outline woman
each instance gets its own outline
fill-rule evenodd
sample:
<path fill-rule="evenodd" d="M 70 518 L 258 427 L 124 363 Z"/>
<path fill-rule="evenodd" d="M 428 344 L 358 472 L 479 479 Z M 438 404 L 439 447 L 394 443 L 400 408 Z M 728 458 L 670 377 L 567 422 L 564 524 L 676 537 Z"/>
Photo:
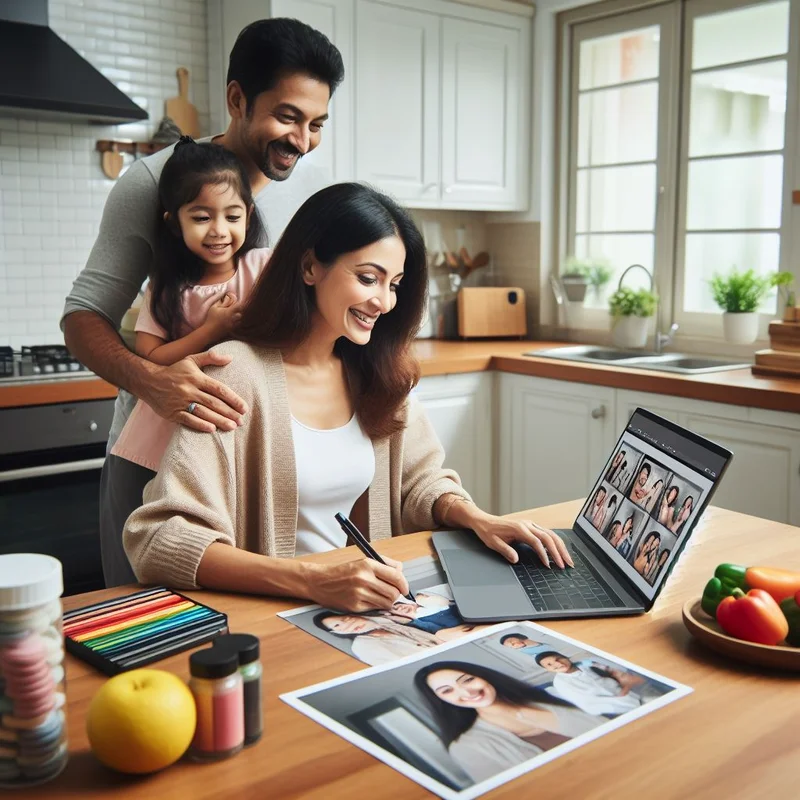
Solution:
<path fill-rule="evenodd" d="M 432 647 L 444 641 L 429 633 L 409 626 L 405 627 L 383 617 L 336 614 L 329 611 L 322 611 L 313 617 L 314 624 L 322 630 L 344 637 L 350 637 L 352 654 L 360 660 L 370 665 L 384 664 L 419 652 L 419 649 Z"/>
<path fill-rule="evenodd" d="M 649 479 L 651 471 L 651 467 L 649 463 L 645 463 L 641 468 L 632 488 L 629 495 L 630 499 L 640 505 L 647 494 L 647 483 Z"/>
<path fill-rule="evenodd" d="M 622 532 L 623 526 L 621 521 L 617 518 L 609 527 L 605 534 L 605 538 L 616 548 L 622 538 Z"/>
<path fill-rule="evenodd" d="M 607 492 L 605 488 L 601 486 L 597 490 L 593 499 L 589 512 L 590 521 L 597 528 L 601 528 L 601 525 L 598 525 L 598 520 L 604 520 L 604 504 Z"/>
<path fill-rule="evenodd" d="M 214 351 L 232 357 L 228 365 L 208 370 L 243 399 L 250 409 L 236 430 L 206 434 L 181 427 L 172 438 L 158 476 L 145 488 L 144 505 L 128 518 L 123 537 L 127 554 L 139 582 L 306 598 L 325 607 L 354 611 L 388 607 L 409 588 L 397 562 L 359 559 L 336 565 L 295 560 L 293 556 L 343 547 L 346 539 L 333 518 L 336 511 L 351 512 L 356 523 L 373 540 L 444 525 L 472 529 L 485 544 L 515 563 L 514 541 L 529 544 L 543 561 L 572 564 L 560 537 L 530 521 L 509 521 L 483 512 L 471 500 L 454 471 L 442 469 L 443 451 L 420 405 L 408 396 L 420 373 L 409 351 L 421 320 L 427 284 L 426 259 L 422 238 L 409 215 L 387 196 L 360 184 L 338 184 L 321 190 L 306 201 L 288 225 L 244 310 L 235 336 L 243 341 L 223 343 Z M 201 395 L 191 411 L 202 418 L 209 398 Z"/>
<path fill-rule="evenodd" d="M 671 531 L 677 535 L 680 534 L 685 523 L 691 515 L 693 507 L 693 498 L 690 494 L 684 500 L 679 510 L 668 527 L 669 527 Z"/>
<path fill-rule="evenodd" d="M 480 782 L 604 723 L 606 719 L 580 711 L 570 703 L 552 696 L 545 691 L 490 668 L 456 661 L 444 661 L 428 665 L 417 671 L 414 680 L 417 688 L 429 704 L 439 728 L 441 737 L 451 756 L 476 782 Z"/>
<path fill-rule="evenodd" d="M 611 465 L 606 474 L 606 480 L 610 483 L 616 478 L 622 468 L 623 461 L 625 460 L 626 451 L 620 449 L 614 457 Z"/>
<path fill-rule="evenodd" d="M 632 547 L 634 516 L 632 513 L 625 521 L 622 527 L 619 542 L 616 546 L 619 553 L 626 559 Z"/>
<path fill-rule="evenodd" d="M 633 560 L 634 567 L 646 580 L 656 567 L 658 553 L 661 541 L 661 536 L 657 531 L 652 531 L 640 542 Z"/>
<path fill-rule="evenodd" d="M 641 504 L 642 507 L 649 513 L 651 512 L 663 487 L 664 482 L 659 478 L 647 492 Z"/>
<path fill-rule="evenodd" d="M 671 550 L 664 548 L 659 553 L 658 560 L 654 567 L 645 578 L 651 583 L 649 584 L 654 585 L 659 578 L 669 557 Z"/>
<path fill-rule="evenodd" d="M 680 492 L 677 486 L 673 485 L 668 490 L 661 502 L 658 517 L 658 521 L 667 528 L 671 527 L 673 521 L 675 510 L 675 505 Z"/>

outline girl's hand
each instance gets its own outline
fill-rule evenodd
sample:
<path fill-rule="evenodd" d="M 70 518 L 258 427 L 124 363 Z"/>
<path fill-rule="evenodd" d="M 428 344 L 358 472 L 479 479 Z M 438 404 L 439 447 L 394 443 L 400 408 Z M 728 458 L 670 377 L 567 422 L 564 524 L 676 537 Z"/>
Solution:
<path fill-rule="evenodd" d="M 233 330 L 240 320 L 242 312 L 242 307 L 233 293 L 226 293 L 210 307 L 207 315 L 206 322 L 218 335 L 223 336 L 228 334 Z"/>
<path fill-rule="evenodd" d="M 512 520 L 486 514 L 482 520 L 473 523 L 472 528 L 486 546 L 502 555 L 511 563 L 515 563 L 520 559 L 517 553 L 511 545 L 516 542 L 527 544 L 536 552 L 543 564 L 549 567 L 551 558 L 558 567 L 563 569 L 566 565 L 575 566 L 564 542 L 554 531 L 539 526 L 531 520 Z"/>

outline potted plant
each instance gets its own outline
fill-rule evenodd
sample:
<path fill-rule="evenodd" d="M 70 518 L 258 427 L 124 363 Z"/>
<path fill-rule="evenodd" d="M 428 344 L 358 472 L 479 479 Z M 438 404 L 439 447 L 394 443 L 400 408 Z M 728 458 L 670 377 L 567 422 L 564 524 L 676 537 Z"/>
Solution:
<path fill-rule="evenodd" d="M 800 322 L 800 317 L 796 303 L 796 298 L 794 290 L 792 288 L 794 277 L 791 272 L 778 272 L 774 279 L 774 284 L 778 289 L 778 291 L 784 302 L 783 317 L 783 321 L 791 323 Z"/>
<path fill-rule="evenodd" d="M 657 302 L 656 294 L 646 288 L 637 290 L 626 287 L 620 287 L 612 295 L 609 302 L 609 307 L 612 318 L 612 340 L 616 346 L 626 348 L 643 348 L 646 344 L 647 340 L 649 320 L 655 313 Z"/>
<path fill-rule="evenodd" d="M 561 282 L 568 301 L 582 303 L 585 297 L 589 284 L 588 274 L 591 267 L 591 262 L 571 256 L 565 262 L 561 277 Z"/>
<path fill-rule="evenodd" d="M 599 300 L 604 286 L 610 281 L 613 275 L 613 269 L 604 261 L 593 261 L 587 270 L 586 275 L 589 285 L 595 293 L 595 297 Z"/>
<path fill-rule="evenodd" d="M 725 276 L 714 275 L 709 283 L 714 301 L 723 311 L 723 328 L 725 339 L 734 344 L 748 344 L 757 340 L 759 319 L 758 309 L 764 298 L 774 286 L 784 287 L 787 292 L 791 277 L 791 273 L 776 273 L 764 276 L 757 274 L 752 268 L 741 273 L 735 269 Z"/>

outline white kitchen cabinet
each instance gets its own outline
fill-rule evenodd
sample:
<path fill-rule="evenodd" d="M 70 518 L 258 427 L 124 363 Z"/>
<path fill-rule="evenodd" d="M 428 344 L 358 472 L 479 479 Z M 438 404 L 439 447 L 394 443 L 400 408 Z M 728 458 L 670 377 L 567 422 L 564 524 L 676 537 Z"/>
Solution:
<path fill-rule="evenodd" d="M 465 488 L 481 508 L 491 512 L 495 510 L 494 491 L 494 465 L 496 461 L 494 449 L 493 413 L 494 373 L 487 372 L 427 377 L 422 379 L 414 392 L 423 405 L 445 451 L 444 465 L 455 470 L 459 475 Z"/>
<path fill-rule="evenodd" d="M 317 185 L 353 179 L 353 93 L 352 70 L 354 18 L 354 0 L 208 0 L 209 51 L 209 78 L 212 133 L 224 132 L 230 120 L 227 111 L 225 89 L 229 55 L 237 36 L 245 26 L 257 20 L 273 17 L 289 17 L 302 21 L 323 33 L 335 44 L 341 53 L 345 69 L 345 80 L 336 90 L 330 104 L 330 118 L 325 122 L 319 147 L 304 157 L 297 170 L 319 172 L 312 182 Z"/>
<path fill-rule="evenodd" d="M 505 513 L 547 505 L 586 496 L 608 458 L 616 438 L 614 390 L 610 388 L 510 374 L 500 374 L 499 379 L 499 470 L 498 493 L 500 512 Z"/>
<path fill-rule="evenodd" d="M 363 0 L 356 3 L 357 21 L 354 74 L 351 79 L 355 86 L 355 170 L 357 179 L 367 182 L 410 204 L 438 205 L 440 194 L 439 136 L 440 132 L 440 21 L 437 15 Z"/>
<path fill-rule="evenodd" d="M 528 93 L 529 60 L 525 28 L 488 25 L 478 21 L 444 18 L 442 30 L 442 103 L 441 176 L 443 205 L 456 207 L 509 208 L 525 203 L 520 196 L 523 186 L 527 186 L 526 147 L 519 144 L 527 142 L 524 98 Z"/>

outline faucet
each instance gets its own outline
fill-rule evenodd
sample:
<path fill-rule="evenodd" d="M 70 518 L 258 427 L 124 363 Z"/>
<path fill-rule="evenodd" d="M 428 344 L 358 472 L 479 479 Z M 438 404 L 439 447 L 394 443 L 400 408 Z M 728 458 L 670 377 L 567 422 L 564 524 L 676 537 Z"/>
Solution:
<path fill-rule="evenodd" d="M 666 333 L 661 333 L 660 331 L 656 331 L 655 338 L 655 352 L 661 354 L 663 347 L 668 346 L 671 342 L 679 328 L 679 323 L 672 323 L 668 332 Z"/>
<path fill-rule="evenodd" d="M 654 345 L 655 353 L 661 354 L 664 347 L 670 344 L 679 328 L 679 323 L 672 323 L 669 330 L 666 334 L 656 330 L 654 341 Z M 625 276 L 631 269 L 642 269 L 648 276 L 650 284 L 650 291 L 654 292 L 654 276 L 647 268 L 640 264 L 633 264 L 625 269 L 622 274 L 619 281 L 620 288 Z"/>

